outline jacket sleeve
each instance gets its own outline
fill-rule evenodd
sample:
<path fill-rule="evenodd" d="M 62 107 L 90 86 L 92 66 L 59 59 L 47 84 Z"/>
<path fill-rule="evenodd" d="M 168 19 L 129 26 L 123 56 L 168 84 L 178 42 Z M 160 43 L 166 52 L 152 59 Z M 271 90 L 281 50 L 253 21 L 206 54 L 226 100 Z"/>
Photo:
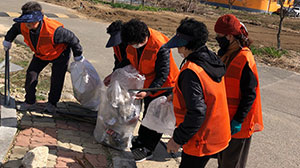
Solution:
<path fill-rule="evenodd" d="M 205 103 L 204 98 L 202 87 L 199 79 L 195 73 L 191 70 L 187 69 L 183 71 L 182 71 L 179 77 L 179 87 L 183 95 L 187 110 L 187 112 L 184 118 L 184 121 L 174 130 L 173 137 L 174 141 L 178 144 L 182 145 L 188 142 L 200 128 L 205 119 L 206 109 L 207 107 Z"/>
<path fill-rule="evenodd" d="M 21 28 L 20 23 L 17 23 L 13 24 L 13 25 L 7 33 L 5 37 L 5 40 L 11 42 L 15 39 L 17 35 L 21 34 Z"/>
<path fill-rule="evenodd" d="M 258 83 L 256 79 L 247 62 L 244 67 L 242 73 L 240 82 L 241 96 L 240 104 L 239 105 L 236 114 L 235 114 L 233 119 L 241 123 L 243 123 L 243 122 L 251 108 L 253 103 L 256 97 L 256 93 L 255 89 L 256 89 Z"/>
<path fill-rule="evenodd" d="M 57 44 L 64 43 L 68 45 L 72 50 L 74 57 L 83 55 L 82 54 L 82 47 L 79 40 L 73 32 L 69 30 L 62 27 L 58 27 L 55 31 L 54 36 L 54 43 Z"/>
<path fill-rule="evenodd" d="M 117 69 L 122 68 L 126 66 L 131 64 L 129 60 L 127 58 L 123 58 L 123 60 L 119 63 L 116 65 L 115 63 L 115 66 L 113 70 L 114 71 Z"/>
<path fill-rule="evenodd" d="M 169 74 L 170 68 L 170 49 L 168 49 L 163 47 L 161 47 L 157 54 L 157 58 L 155 62 L 155 71 L 156 75 L 153 81 L 150 85 L 149 88 L 160 87 L 164 84 Z M 156 92 L 151 92 L 154 93 Z"/>

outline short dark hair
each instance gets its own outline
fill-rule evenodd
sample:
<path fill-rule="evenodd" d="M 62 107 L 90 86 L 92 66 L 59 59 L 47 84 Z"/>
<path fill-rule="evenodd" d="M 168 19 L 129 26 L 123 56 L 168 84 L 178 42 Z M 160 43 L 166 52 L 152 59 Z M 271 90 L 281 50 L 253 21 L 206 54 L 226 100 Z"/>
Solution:
<path fill-rule="evenodd" d="M 115 32 L 121 31 L 121 29 L 123 25 L 123 21 L 119 20 L 117 20 L 113 22 L 106 28 L 108 29 L 106 29 L 108 34 L 111 34 Z"/>
<path fill-rule="evenodd" d="M 133 44 L 142 43 L 145 41 L 146 37 L 149 37 L 150 33 L 148 29 L 148 26 L 143 22 L 137 19 L 131 19 L 131 20 L 125 23 L 122 28 L 121 33 L 122 42 L 124 42 L 128 44 Z"/>
<path fill-rule="evenodd" d="M 21 9 L 23 14 L 26 14 L 31 13 L 35 11 L 42 11 L 42 7 L 41 6 L 38 2 L 32 1 L 25 3 L 22 7 Z"/>
<path fill-rule="evenodd" d="M 185 47 L 190 50 L 195 50 L 206 44 L 206 43 L 208 39 L 208 33 L 209 35 L 206 25 L 202 22 L 200 22 L 196 20 L 193 18 L 186 18 L 182 20 L 178 28 L 177 29 L 177 33 L 179 33 L 187 35 L 194 37 L 194 39 L 188 42 L 188 43 Z"/>

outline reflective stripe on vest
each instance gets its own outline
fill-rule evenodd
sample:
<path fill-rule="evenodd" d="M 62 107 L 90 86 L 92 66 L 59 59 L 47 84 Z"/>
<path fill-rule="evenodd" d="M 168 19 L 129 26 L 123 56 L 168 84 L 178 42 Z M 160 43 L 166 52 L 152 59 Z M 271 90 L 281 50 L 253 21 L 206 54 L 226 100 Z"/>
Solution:
<path fill-rule="evenodd" d="M 66 49 L 67 45 L 65 44 L 54 44 L 53 38 L 55 30 L 59 27 L 64 25 L 59 22 L 48 18 L 44 18 L 42 26 L 39 35 L 37 44 L 35 49 L 31 42 L 29 29 L 25 26 L 25 23 L 21 23 L 21 32 L 24 38 L 24 42 L 28 45 L 35 54 L 35 56 L 43 60 L 53 60 L 59 57 L 62 52 Z"/>
<path fill-rule="evenodd" d="M 120 48 L 119 46 L 115 46 L 113 47 L 114 53 L 116 56 L 119 62 L 123 61 L 122 60 L 122 58 Z"/>
<path fill-rule="evenodd" d="M 145 80 L 144 84 L 144 88 L 148 88 L 151 84 L 155 78 L 156 73 L 155 72 L 155 62 L 157 58 L 157 54 L 162 45 L 166 43 L 169 39 L 166 36 L 159 32 L 150 28 L 149 29 L 150 35 L 148 39 L 148 41 L 142 53 L 139 62 L 138 59 L 137 50 L 130 45 L 129 44 L 126 50 L 127 54 L 127 57 L 131 64 L 132 65 L 143 75 L 145 75 L 146 80 Z M 176 77 L 179 71 L 177 66 L 173 58 L 172 53 L 170 50 L 170 65 L 169 63 L 170 69 L 169 74 L 165 82 L 162 86 L 163 87 L 174 87 Z M 149 95 L 152 97 L 157 96 L 166 91 L 159 91 L 154 94 Z"/>
<path fill-rule="evenodd" d="M 204 96 L 205 103 L 207 107 L 206 112 L 205 119 L 202 125 L 199 130 L 183 147 L 183 151 L 187 154 L 200 157 L 214 154 L 219 152 L 226 148 L 231 138 L 230 125 L 230 120 L 228 114 L 228 109 L 227 105 L 224 79 L 219 83 L 212 80 L 202 68 L 194 63 L 187 61 L 183 67 L 180 72 L 186 69 L 190 69 L 196 73 L 201 84 Z M 174 89 L 173 100 L 174 110 L 176 118 L 176 124 L 177 126 L 184 121 L 185 114 L 187 113 L 186 105 L 181 91 L 180 90 L 178 84 L 179 82 L 177 77 L 176 84 Z"/>
<path fill-rule="evenodd" d="M 261 99 L 259 85 L 259 81 L 257 69 L 255 61 L 250 49 L 245 47 L 238 54 L 232 61 L 227 69 L 225 76 L 226 92 L 230 118 L 232 120 L 238 108 L 241 98 L 240 85 L 240 81 L 243 69 L 246 63 L 248 62 L 250 68 L 253 73 L 254 74 L 258 84 L 256 88 L 256 98 L 242 125 L 241 131 L 231 136 L 234 138 L 249 138 L 254 132 L 263 130 L 262 112 L 261 107 Z"/>

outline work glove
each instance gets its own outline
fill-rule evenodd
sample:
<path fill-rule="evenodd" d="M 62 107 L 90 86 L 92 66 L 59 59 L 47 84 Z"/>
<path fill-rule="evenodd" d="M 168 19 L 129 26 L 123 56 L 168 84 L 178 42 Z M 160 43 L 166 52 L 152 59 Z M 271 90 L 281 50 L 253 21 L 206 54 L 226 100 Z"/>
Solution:
<path fill-rule="evenodd" d="M 77 61 L 82 61 L 84 58 L 84 56 L 80 55 L 82 56 L 78 56 L 74 57 L 74 59 L 77 63 Z"/>
<path fill-rule="evenodd" d="M 12 44 L 11 43 L 11 42 L 4 40 L 3 43 L 3 47 L 5 51 L 6 51 L 10 49 Z"/>
<path fill-rule="evenodd" d="M 231 135 L 232 135 L 239 132 L 241 129 L 242 123 L 239 122 L 235 120 L 232 120 L 231 123 Z"/>

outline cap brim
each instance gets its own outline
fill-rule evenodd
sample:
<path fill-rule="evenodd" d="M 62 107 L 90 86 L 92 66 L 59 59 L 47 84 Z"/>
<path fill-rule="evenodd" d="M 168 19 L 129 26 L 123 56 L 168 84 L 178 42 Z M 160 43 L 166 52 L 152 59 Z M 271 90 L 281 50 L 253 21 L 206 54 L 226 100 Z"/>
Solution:
<path fill-rule="evenodd" d="M 22 14 L 20 17 L 13 19 L 14 22 L 25 23 L 37 22 L 42 20 L 43 18 L 43 14 L 39 11 L 35 11 L 35 12 L 27 14 Z"/>
<path fill-rule="evenodd" d="M 110 36 L 110 37 L 106 45 L 106 49 L 107 48 L 119 45 L 119 43 L 120 45 L 122 41 L 121 38 L 121 32 L 119 32 L 115 34 Z"/>
<path fill-rule="evenodd" d="M 185 35 L 177 34 L 171 38 L 172 39 L 168 41 L 164 46 L 164 47 L 169 48 L 174 48 L 179 47 L 186 46 L 191 39 L 186 38 L 188 37 L 182 37 Z"/>

